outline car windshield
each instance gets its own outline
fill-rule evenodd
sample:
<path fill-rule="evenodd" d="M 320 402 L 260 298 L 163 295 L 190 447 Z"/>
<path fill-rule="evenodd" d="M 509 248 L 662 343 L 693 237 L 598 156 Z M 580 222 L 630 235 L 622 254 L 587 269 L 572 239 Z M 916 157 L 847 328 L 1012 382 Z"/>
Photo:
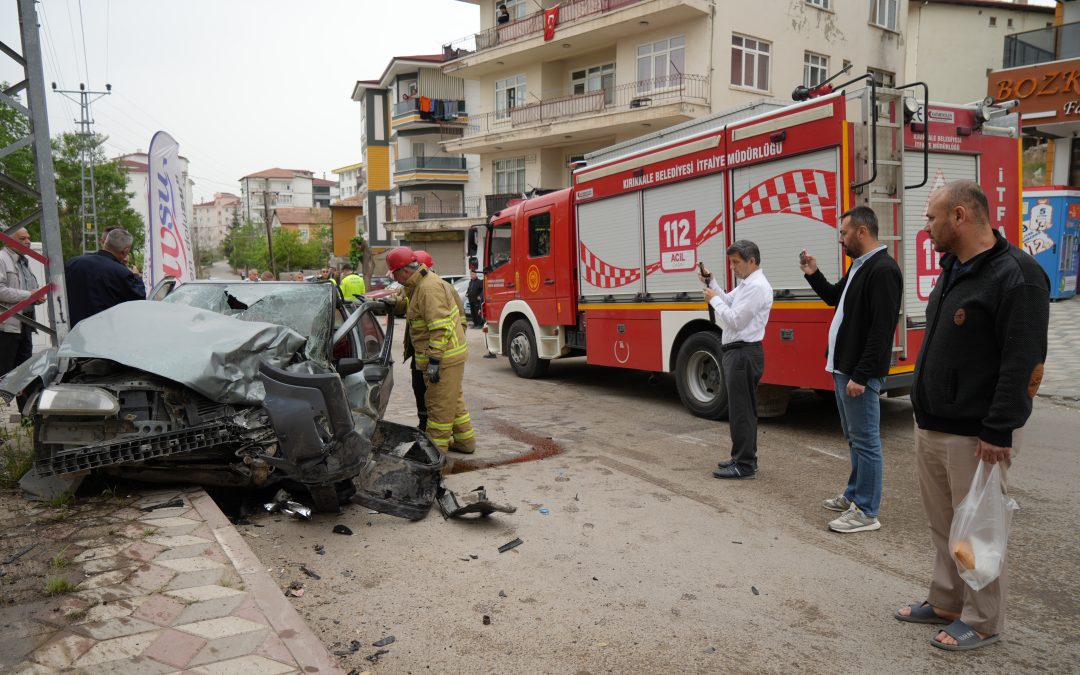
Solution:
<path fill-rule="evenodd" d="M 331 328 L 332 297 L 329 284 L 278 282 L 274 283 L 196 283 L 182 284 L 164 298 L 163 302 L 180 304 L 207 310 L 246 321 L 264 322 L 290 328 L 308 339 L 304 352 L 309 359 L 325 363 L 328 359 L 327 350 Z"/>

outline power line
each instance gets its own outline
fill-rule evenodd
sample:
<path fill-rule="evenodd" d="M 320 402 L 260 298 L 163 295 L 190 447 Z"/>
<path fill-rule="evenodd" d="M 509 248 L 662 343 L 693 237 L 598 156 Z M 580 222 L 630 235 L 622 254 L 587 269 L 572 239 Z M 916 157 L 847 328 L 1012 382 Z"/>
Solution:
<path fill-rule="evenodd" d="M 80 30 L 82 39 L 82 43 L 84 66 L 87 83 L 90 79 L 88 68 L 88 61 L 86 45 L 85 29 L 82 5 L 82 0 L 78 0 L 78 4 L 80 24 Z"/>
<path fill-rule="evenodd" d="M 106 21 L 106 80 L 109 80 L 110 47 L 111 19 L 111 0 L 107 0 Z"/>

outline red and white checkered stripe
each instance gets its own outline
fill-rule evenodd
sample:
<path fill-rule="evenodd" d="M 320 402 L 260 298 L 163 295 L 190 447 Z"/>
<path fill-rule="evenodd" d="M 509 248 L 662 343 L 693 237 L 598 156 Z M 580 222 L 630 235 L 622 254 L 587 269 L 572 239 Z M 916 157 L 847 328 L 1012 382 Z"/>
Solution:
<path fill-rule="evenodd" d="M 830 226 L 836 227 L 835 172 L 815 170 L 797 170 L 773 177 L 756 185 L 735 201 L 735 219 L 742 219 L 769 213 L 796 213 L 822 222 Z"/>
<path fill-rule="evenodd" d="M 592 285 L 601 288 L 614 288 L 632 283 L 638 280 L 641 276 L 640 269 L 616 267 L 608 264 L 598 258 L 582 243 L 579 250 L 579 255 L 585 280 Z"/>

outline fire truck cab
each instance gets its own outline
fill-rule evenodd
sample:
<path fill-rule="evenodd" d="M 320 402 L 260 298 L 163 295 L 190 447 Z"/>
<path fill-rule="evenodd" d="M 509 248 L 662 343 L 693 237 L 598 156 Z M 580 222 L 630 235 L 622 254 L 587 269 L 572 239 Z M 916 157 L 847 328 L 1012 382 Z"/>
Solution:
<path fill-rule="evenodd" d="M 838 242 L 840 214 L 858 205 L 870 206 L 879 218 L 879 238 L 904 272 L 904 294 L 885 393 L 907 394 L 925 324 L 925 306 L 939 272 L 937 255 L 923 230 L 930 192 L 955 179 L 977 179 L 990 199 L 992 221 L 1015 245 L 1020 236 L 1019 116 L 987 102 L 969 106 L 933 104 L 910 88 L 884 89 L 860 77 L 835 92 L 790 105 L 764 101 L 696 120 L 593 153 L 573 173 L 573 187 L 515 202 L 469 233 L 470 266 L 484 271 L 488 349 L 508 357 L 515 372 L 526 379 L 543 375 L 551 359 L 584 355 L 589 364 L 673 373 L 682 403 L 695 415 L 717 419 L 728 414 L 720 360 L 721 329 L 710 317 L 695 269 L 702 261 L 730 291 L 736 282 L 727 264 L 725 251 L 734 239 L 752 239 L 762 251 L 761 267 L 774 289 L 774 301 L 764 341 L 765 371 L 759 391 L 759 415 L 782 415 L 793 388 L 832 390 L 832 378 L 825 370 L 828 330 L 834 310 L 819 300 L 798 268 L 798 252 L 807 248 L 826 277 L 836 282 L 850 263 Z"/>

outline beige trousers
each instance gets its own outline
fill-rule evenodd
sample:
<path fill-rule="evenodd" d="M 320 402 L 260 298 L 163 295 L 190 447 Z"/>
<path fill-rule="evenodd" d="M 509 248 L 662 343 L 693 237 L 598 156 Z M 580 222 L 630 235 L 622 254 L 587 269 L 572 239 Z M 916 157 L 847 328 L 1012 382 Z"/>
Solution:
<path fill-rule="evenodd" d="M 948 542 L 954 511 L 967 494 L 979 462 L 975 455 L 978 438 L 924 430 L 915 425 L 917 467 L 922 501 L 929 523 L 935 555 L 933 576 L 927 600 L 933 607 L 949 612 L 961 613 L 960 619 L 977 631 L 991 635 L 1000 633 L 1004 630 L 1007 581 L 1007 555 L 1000 578 L 978 591 L 972 590 L 959 575 L 948 549 Z M 1013 433 L 1013 457 L 1017 455 L 1023 431 L 1018 430 Z M 1011 462 L 1007 459 L 1002 464 L 1003 481 Z"/>

